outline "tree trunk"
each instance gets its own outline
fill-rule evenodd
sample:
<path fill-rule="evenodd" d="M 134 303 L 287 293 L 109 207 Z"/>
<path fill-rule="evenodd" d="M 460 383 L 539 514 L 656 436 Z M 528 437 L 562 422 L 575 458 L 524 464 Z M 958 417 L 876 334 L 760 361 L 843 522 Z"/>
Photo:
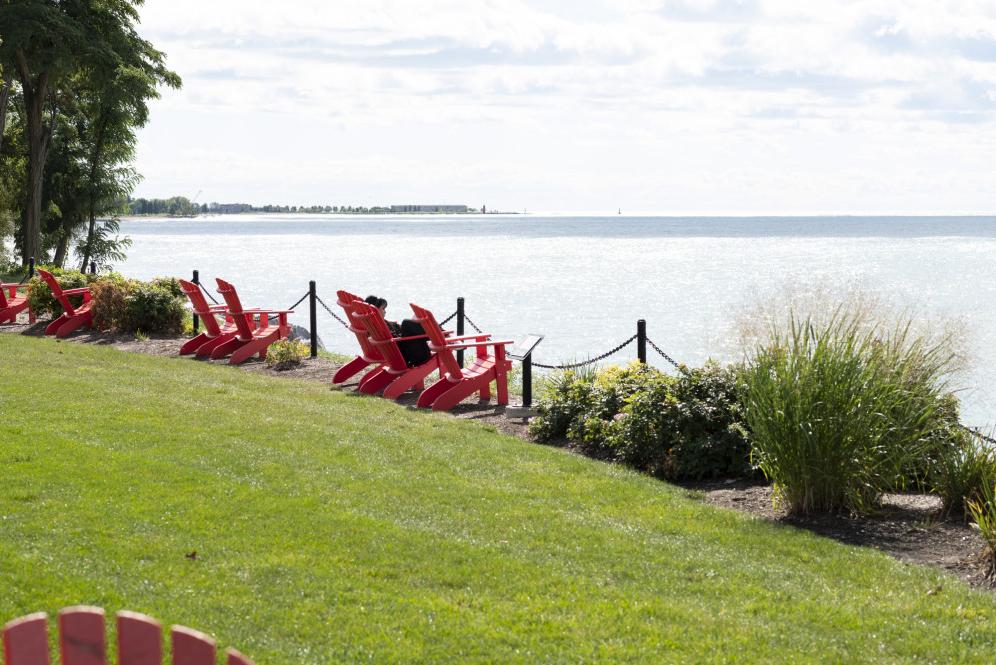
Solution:
<path fill-rule="evenodd" d="M 95 232 L 96 217 L 95 210 L 96 206 L 95 183 L 98 166 L 103 157 L 103 149 L 105 142 L 107 126 L 109 121 L 107 108 L 103 108 L 98 133 L 90 159 L 89 179 L 88 184 L 89 188 L 88 207 L 88 230 L 83 252 L 81 271 L 85 272 L 91 259 Z"/>
<path fill-rule="evenodd" d="M 2 150 L 3 138 L 7 112 L 9 97 L 13 81 L 13 72 L 9 67 L 5 70 L 2 83 L 0 83 L 0 150 Z"/>
<path fill-rule="evenodd" d="M 64 228 L 60 233 L 60 235 L 53 260 L 53 264 L 59 267 L 64 267 L 69 247 L 69 241 L 71 236 Z"/>
<path fill-rule="evenodd" d="M 21 51 L 17 51 L 16 55 L 24 100 L 28 133 L 29 160 L 28 177 L 28 199 L 26 203 L 26 217 L 23 230 L 22 257 L 25 266 L 31 256 L 41 261 L 41 211 L 44 170 L 51 134 L 51 128 L 45 126 L 43 115 L 44 106 L 49 94 L 49 77 L 47 72 L 40 74 L 35 82 L 32 81 L 26 59 Z"/>

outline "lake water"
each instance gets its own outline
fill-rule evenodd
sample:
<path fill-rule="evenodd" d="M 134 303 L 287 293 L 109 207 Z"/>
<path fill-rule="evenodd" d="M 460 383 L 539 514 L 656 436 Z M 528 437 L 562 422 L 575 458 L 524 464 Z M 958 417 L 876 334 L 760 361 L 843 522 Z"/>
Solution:
<path fill-rule="evenodd" d="M 647 217 L 436 216 L 428 217 L 281 215 L 188 218 L 123 221 L 121 230 L 135 241 L 119 270 L 130 277 L 188 276 L 197 268 L 205 285 L 217 275 L 234 283 L 248 306 L 287 307 L 306 292 L 309 280 L 316 280 L 319 296 L 334 309 L 335 291 L 341 288 L 364 296 L 372 292 L 389 300 L 389 319 L 410 316 L 409 301 L 431 308 L 440 320 L 454 311 L 457 296 L 465 296 L 467 316 L 486 330 L 505 337 L 537 332 L 546 336 L 534 355 L 537 362 L 552 363 L 598 355 L 634 334 L 637 318 L 647 319 L 648 336 L 678 361 L 696 365 L 709 357 L 728 360 L 738 354 L 738 325 L 746 313 L 766 303 L 783 302 L 786 294 L 868 292 L 900 306 L 912 307 L 925 318 L 956 318 L 967 332 L 970 367 L 960 378 L 965 422 L 981 425 L 996 422 L 996 327 L 996 217 L 681 218 Z M 319 309 L 319 335 L 329 349 L 351 353 L 356 340 Z M 301 305 L 291 321 L 308 326 L 307 304 Z M 621 361 L 635 356 L 635 343 L 613 358 Z M 667 365 L 650 350 L 654 364 Z"/>

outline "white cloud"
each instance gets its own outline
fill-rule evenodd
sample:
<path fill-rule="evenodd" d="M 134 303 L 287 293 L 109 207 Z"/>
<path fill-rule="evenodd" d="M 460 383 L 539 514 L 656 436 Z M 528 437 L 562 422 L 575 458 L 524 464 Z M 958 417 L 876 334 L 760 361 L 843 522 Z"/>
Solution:
<path fill-rule="evenodd" d="M 290 203 L 386 203 L 403 199 L 452 200 L 497 207 L 565 210 L 595 208 L 720 211 L 839 210 L 989 210 L 993 205 L 984 191 L 996 105 L 996 13 L 991 2 L 891 0 L 823 3 L 782 0 L 453 1 L 269 2 L 242 0 L 149 0 L 143 10 L 143 34 L 169 55 L 169 64 L 184 77 L 184 90 L 165 93 L 141 139 L 139 168 L 147 177 L 140 194 L 164 195 L 205 189 L 207 199 Z"/>

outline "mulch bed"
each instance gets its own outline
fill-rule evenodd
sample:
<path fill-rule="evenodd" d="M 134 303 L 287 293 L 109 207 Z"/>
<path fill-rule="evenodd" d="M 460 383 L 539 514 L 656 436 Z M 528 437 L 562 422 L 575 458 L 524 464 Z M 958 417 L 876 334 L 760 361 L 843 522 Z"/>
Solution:
<path fill-rule="evenodd" d="M 984 544 L 978 533 L 959 519 L 945 519 L 941 514 L 939 498 L 927 495 L 886 495 L 879 510 L 874 515 L 857 518 L 844 515 L 827 515 L 805 518 L 790 516 L 782 509 L 775 509 L 771 486 L 745 481 L 726 481 L 682 485 L 697 492 L 707 503 L 746 512 L 761 518 L 807 530 L 848 544 L 875 548 L 907 563 L 929 565 L 948 571 L 976 587 L 996 590 L 996 579 L 989 575 L 990 565 L 984 553 Z M 112 346 L 120 350 L 175 358 L 184 339 L 173 337 L 154 337 L 138 340 L 133 336 L 87 331 L 75 334 L 65 340 L 71 343 L 85 343 Z M 486 423 L 502 433 L 530 441 L 526 422 L 505 418 L 503 407 L 469 398 L 451 412 L 454 416 Z M 324 358 L 306 358 L 300 365 L 284 370 L 276 370 L 255 359 L 240 366 L 244 371 L 257 372 L 284 378 L 329 382 L 338 364 Z M 23 314 L 17 324 L 0 326 L 0 332 L 42 337 L 46 321 L 30 325 Z M 416 395 L 410 392 L 398 402 L 414 409 Z M 335 389 L 347 391 L 355 390 L 357 383 L 348 383 Z M 225 360 L 204 361 L 228 366 Z"/>

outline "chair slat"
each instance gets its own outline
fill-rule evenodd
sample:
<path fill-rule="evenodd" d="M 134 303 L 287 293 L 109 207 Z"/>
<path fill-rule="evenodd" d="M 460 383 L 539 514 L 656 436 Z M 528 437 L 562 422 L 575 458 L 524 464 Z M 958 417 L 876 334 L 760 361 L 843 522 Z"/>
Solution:
<path fill-rule="evenodd" d="M 4 661 L 6 665 L 49 665 L 50 661 L 48 648 L 47 627 L 47 615 L 43 613 L 36 613 L 8 622 L 3 629 Z"/>
<path fill-rule="evenodd" d="M 252 660 L 251 660 L 236 650 L 231 648 L 226 650 L 226 665 L 255 665 Z"/>
<path fill-rule="evenodd" d="M 117 622 L 119 665 L 162 665 L 162 625 L 154 619 L 142 614 L 126 611 L 121 611 L 116 614 Z"/>
<path fill-rule="evenodd" d="M 58 616 L 59 640 L 62 665 L 106 665 L 105 615 L 102 608 L 85 606 L 76 606 L 62 609 Z"/>
<path fill-rule="evenodd" d="M 216 649 L 214 640 L 205 634 L 182 626 L 173 626 L 171 630 L 172 634 L 172 646 L 173 656 L 172 665 L 215 665 Z"/>

